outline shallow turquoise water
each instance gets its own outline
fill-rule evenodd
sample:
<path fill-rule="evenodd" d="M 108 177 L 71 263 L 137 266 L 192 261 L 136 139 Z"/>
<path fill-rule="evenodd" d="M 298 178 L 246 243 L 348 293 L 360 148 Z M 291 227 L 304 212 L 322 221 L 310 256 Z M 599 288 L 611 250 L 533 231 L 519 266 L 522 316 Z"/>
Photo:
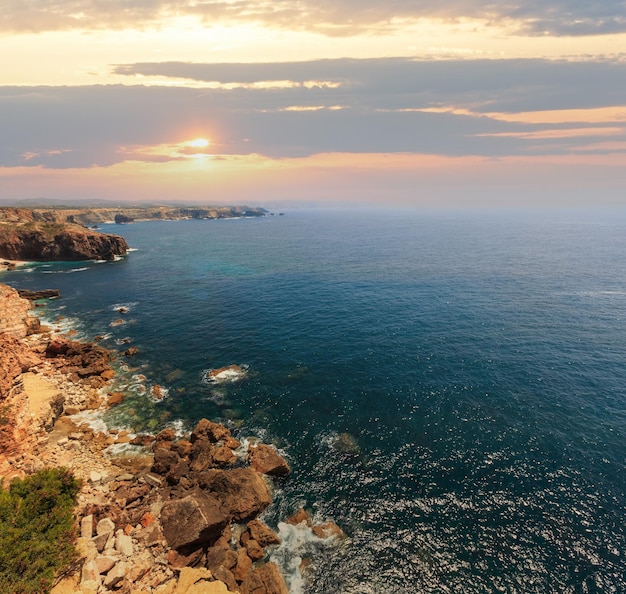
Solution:
<path fill-rule="evenodd" d="M 621 213 L 479 213 L 364 210 L 360 211 L 293 211 L 286 216 L 244 220 L 159 222 L 105 228 L 124 235 L 136 251 L 117 263 L 44 265 L 2 276 L 2 281 L 22 288 L 60 288 L 64 298 L 49 305 L 51 318 L 60 313 L 74 318 L 83 336 L 106 334 L 107 347 L 126 337 L 141 350 L 134 362 L 153 381 L 170 388 L 166 400 L 158 405 L 138 394 L 121 410 L 128 421 L 153 429 L 180 420 L 189 428 L 202 415 L 225 420 L 242 436 L 258 435 L 280 446 L 292 463 L 293 475 L 281 483 L 266 521 L 274 525 L 302 504 L 342 525 L 351 538 L 343 546 L 314 547 L 314 568 L 303 590 L 310 593 L 499 592 L 626 592 L 625 464 L 626 456 L 626 217 Z M 217 388 L 201 383 L 203 370 L 234 363 L 249 364 L 249 379 Z M 354 438 L 355 448 L 347 452 L 336 446 L 342 432 Z M 121 326 L 111 326 L 122 304 L 130 309 Z"/>

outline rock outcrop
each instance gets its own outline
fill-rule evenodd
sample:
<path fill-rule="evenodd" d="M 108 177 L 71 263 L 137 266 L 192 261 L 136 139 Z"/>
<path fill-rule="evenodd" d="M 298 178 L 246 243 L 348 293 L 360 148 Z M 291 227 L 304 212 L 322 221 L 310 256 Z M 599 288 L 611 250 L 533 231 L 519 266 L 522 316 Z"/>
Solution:
<path fill-rule="evenodd" d="M 128 246 L 124 238 L 114 235 L 103 234 L 72 223 L 0 223 L 0 258 L 6 258 L 10 260 L 35 261 L 71 261 L 94 260 L 112 260 L 127 253 Z"/>

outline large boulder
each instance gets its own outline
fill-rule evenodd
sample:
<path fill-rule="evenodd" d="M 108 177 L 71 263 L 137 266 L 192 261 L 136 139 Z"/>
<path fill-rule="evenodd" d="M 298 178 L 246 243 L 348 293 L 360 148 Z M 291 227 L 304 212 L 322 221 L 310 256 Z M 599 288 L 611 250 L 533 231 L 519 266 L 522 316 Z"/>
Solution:
<path fill-rule="evenodd" d="M 174 549 L 183 550 L 213 544 L 221 535 L 225 527 L 229 524 L 230 518 L 222 509 L 218 501 L 209 494 L 196 490 L 181 499 L 173 499 L 165 502 L 161 511 L 161 523 L 164 536 L 169 546 Z"/>
<path fill-rule="evenodd" d="M 271 502 L 269 490 L 261 474 L 250 468 L 237 468 L 226 470 L 210 470 L 200 474 L 198 478 L 201 487 L 220 501 L 225 512 L 233 517 L 237 521 L 247 521 L 253 519 L 263 511 Z"/>
<path fill-rule="evenodd" d="M 249 455 L 249 459 L 251 464 L 254 469 L 263 474 L 267 474 L 273 476 L 285 476 L 291 472 L 289 465 L 278 453 L 274 448 L 265 444 L 259 444 L 250 448 Z"/>
<path fill-rule="evenodd" d="M 240 590 L 241 594 L 289 594 L 286 584 L 279 572 L 277 566 L 272 561 L 260 567 L 252 570 L 240 586 Z"/>

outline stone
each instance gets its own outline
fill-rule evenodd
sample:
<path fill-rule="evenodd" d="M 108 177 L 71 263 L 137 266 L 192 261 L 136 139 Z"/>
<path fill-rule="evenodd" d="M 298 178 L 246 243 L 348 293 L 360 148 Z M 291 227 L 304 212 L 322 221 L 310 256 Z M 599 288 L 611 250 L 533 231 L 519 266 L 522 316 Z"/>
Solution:
<path fill-rule="evenodd" d="M 171 548 L 168 552 L 166 556 L 169 566 L 175 569 L 180 569 L 189 566 L 197 566 L 202 562 L 204 551 L 200 548 L 184 555 Z"/>
<path fill-rule="evenodd" d="M 122 403 L 124 399 L 124 394 L 121 392 L 112 392 L 108 394 L 107 405 L 110 406 L 116 406 Z"/>
<path fill-rule="evenodd" d="M 101 580 L 100 573 L 95 559 L 86 561 L 83 565 L 81 573 L 81 583 L 95 582 L 97 588 L 101 585 Z"/>
<path fill-rule="evenodd" d="M 248 457 L 253 468 L 259 472 L 273 476 L 285 476 L 291 472 L 289 465 L 278 453 L 275 449 L 265 444 L 259 444 L 250 448 Z"/>
<path fill-rule="evenodd" d="M 286 520 L 286 523 L 292 525 L 296 526 L 304 522 L 307 526 L 312 527 L 312 522 L 310 516 L 304 509 L 300 508 L 298 511 Z"/>
<path fill-rule="evenodd" d="M 335 523 L 331 521 L 327 521 L 320 525 L 316 525 L 312 527 L 312 532 L 319 538 L 327 539 L 332 537 L 343 538 L 346 536 L 342 529 Z"/>
<path fill-rule="evenodd" d="M 223 511 L 218 500 L 211 496 L 196 489 L 183 499 L 173 499 L 165 502 L 161 511 L 161 522 L 163 533 L 170 547 L 176 549 L 184 549 L 213 544 L 220 536 L 225 527 L 231 519 Z"/>
<path fill-rule="evenodd" d="M 190 440 L 193 444 L 197 440 L 206 437 L 211 443 L 216 443 L 230 436 L 230 430 L 222 425 L 203 418 L 197 424 L 190 436 Z"/>
<path fill-rule="evenodd" d="M 215 448 L 213 452 L 213 462 L 216 467 L 222 468 L 230 466 L 234 464 L 237 460 L 231 449 L 225 445 L 223 445 Z"/>
<path fill-rule="evenodd" d="M 221 502 L 223 509 L 237 521 L 247 521 L 253 519 L 263 511 L 271 502 L 270 494 L 262 475 L 250 468 L 237 468 L 226 470 L 210 470 L 198 476 L 198 481 L 201 487 L 211 493 Z"/>
<path fill-rule="evenodd" d="M 90 471 L 89 476 L 90 483 L 91 482 L 95 484 L 100 483 L 103 477 L 102 474 L 96 471 Z"/>
<path fill-rule="evenodd" d="M 154 515 L 149 511 L 145 513 L 144 513 L 140 520 L 141 525 L 144 529 L 156 522 L 156 519 Z"/>
<path fill-rule="evenodd" d="M 111 533 L 115 531 L 115 525 L 113 521 L 109 518 L 103 518 L 97 523 L 96 530 L 96 534 L 100 536 L 101 535 L 107 534 Z"/>
<path fill-rule="evenodd" d="M 102 555 L 97 557 L 95 561 L 97 567 L 100 574 L 105 574 L 111 570 L 119 560 L 115 557 Z"/>
<path fill-rule="evenodd" d="M 256 519 L 249 522 L 248 527 L 252 538 L 258 542 L 263 547 L 280 544 L 281 540 L 277 533 L 275 532 L 260 520 Z"/>
<path fill-rule="evenodd" d="M 107 574 L 103 581 L 105 587 L 112 589 L 124 579 L 129 572 L 131 567 L 130 563 L 123 561 L 119 561 Z"/>
<path fill-rule="evenodd" d="M 143 481 L 150 486 L 158 488 L 163 486 L 164 482 L 163 478 L 153 473 L 146 473 L 143 477 Z"/>
<path fill-rule="evenodd" d="M 122 530 L 118 530 L 116 536 L 115 545 L 115 549 L 122 555 L 128 557 L 132 557 L 134 552 L 134 548 L 132 540 L 132 537 L 126 534 Z"/>
<path fill-rule="evenodd" d="M 179 455 L 174 451 L 170 449 L 162 447 L 157 447 L 154 452 L 154 461 L 151 470 L 151 472 L 161 475 L 166 475 L 172 467 L 176 465 L 180 459 Z"/>
<path fill-rule="evenodd" d="M 186 567 L 181 570 L 179 579 L 173 594 L 228 594 L 227 586 L 223 583 L 218 581 L 212 581 L 212 574 L 207 568 L 192 568 Z M 156 590 L 157 594 L 161 594 L 159 590 Z"/>
<path fill-rule="evenodd" d="M 103 552 L 105 548 L 110 536 L 111 536 L 112 532 L 108 532 L 103 534 L 94 536 L 92 539 L 96 547 L 98 552 Z"/>
<path fill-rule="evenodd" d="M 221 547 L 214 546 L 208 548 L 206 554 L 206 565 L 212 572 L 216 571 L 219 567 L 223 567 L 231 571 L 237 564 L 238 555 L 233 550 L 221 548 Z"/>
<path fill-rule="evenodd" d="M 88 538 L 92 538 L 94 525 L 93 524 L 93 514 L 88 515 L 83 517 L 80 524 L 81 528 L 81 537 Z"/>
<path fill-rule="evenodd" d="M 213 576 L 218 580 L 225 584 L 229 592 L 234 592 L 238 590 L 237 582 L 232 572 L 224 567 L 220 565 L 216 570 L 212 571 Z"/>
<path fill-rule="evenodd" d="M 250 572 L 252 565 L 252 560 L 248 555 L 246 549 L 240 548 L 237 553 L 237 563 L 232 572 L 237 582 L 241 582 L 245 580 Z"/>
<path fill-rule="evenodd" d="M 281 576 L 275 563 L 271 562 L 251 571 L 240 587 L 241 594 L 289 594 L 286 584 L 282 576 Z"/>
<path fill-rule="evenodd" d="M 266 555 L 263 549 L 255 539 L 249 539 L 245 546 L 248 555 L 253 561 L 257 561 L 261 559 Z"/>

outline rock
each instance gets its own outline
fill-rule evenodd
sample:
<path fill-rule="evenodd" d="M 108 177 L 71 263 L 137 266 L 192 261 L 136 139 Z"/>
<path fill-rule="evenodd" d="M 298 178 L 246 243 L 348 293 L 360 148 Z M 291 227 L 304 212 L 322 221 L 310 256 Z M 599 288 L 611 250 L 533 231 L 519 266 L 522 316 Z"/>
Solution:
<path fill-rule="evenodd" d="M 223 567 L 228 570 L 233 570 L 237 563 L 238 555 L 231 549 L 214 546 L 207 549 L 206 558 L 206 566 L 214 573 L 219 567 Z"/>
<path fill-rule="evenodd" d="M 197 566 L 202 561 L 203 555 L 203 550 L 199 548 L 186 555 L 180 553 L 173 549 L 168 551 L 166 556 L 169 566 L 176 569 L 180 569 L 189 566 Z"/>
<path fill-rule="evenodd" d="M 116 406 L 122 403 L 124 399 L 124 394 L 121 392 L 111 392 L 108 396 L 107 401 L 107 405 L 111 407 L 112 406 Z"/>
<path fill-rule="evenodd" d="M 100 573 L 98 569 L 97 562 L 94 560 L 89 560 L 83 564 L 81 575 L 81 584 L 92 583 L 92 582 L 96 584 L 96 589 L 100 587 L 101 581 Z"/>
<path fill-rule="evenodd" d="M 253 539 L 249 539 L 245 546 L 248 555 L 253 561 L 257 561 L 261 559 L 266 555 L 263 549 L 257 541 Z"/>
<path fill-rule="evenodd" d="M 245 548 L 240 548 L 237 553 L 237 563 L 235 567 L 232 572 L 237 582 L 243 582 L 247 577 L 252 567 L 252 559 L 249 557 Z"/>
<path fill-rule="evenodd" d="M 213 461 L 214 465 L 220 468 L 224 468 L 233 465 L 237 460 L 236 456 L 235 456 L 230 448 L 224 445 L 215 448 L 213 452 Z"/>
<path fill-rule="evenodd" d="M 122 237 L 114 235 L 107 235 L 67 222 L 59 223 L 35 222 L 27 225 L 21 224 L 3 225 L 0 241 L 0 258 L 6 258 L 11 260 L 34 261 L 70 261 L 93 260 L 114 260 L 116 256 L 121 256 L 126 254 L 129 248 L 127 243 Z"/>
<path fill-rule="evenodd" d="M 231 436 L 229 429 L 222 425 L 203 418 L 197 424 L 191 434 L 190 439 L 191 443 L 195 443 L 196 441 L 205 437 L 212 443 L 217 443 Z"/>
<path fill-rule="evenodd" d="M 317 537 L 326 539 L 327 538 L 335 537 L 340 538 L 345 538 L 345 534 L 341 528 L 338 525 L 331 521 L 327 521 L 320 525 L 316 525 L 312 527 L 312 531 Z"/>
<path fill-rule="evenodd" d="M 228 591 L 224 583 L 217 581 L 210 581 L 212 578 L 211 572 L 205 568 L 192 568 L 186 567 L 181 570 L 179 580 L 172 594 L 228 594 Z M 156 594 L 160 594 L 158 589 Z"/>
<path fill-rule="evenodd" d="M 80 524 L 81 528 L 81 537 L 88 538 L 92 538 L 93 532 L 93 515 L 89 514 L 89 515 L 83 517 Z"/>
<path fill-rule="evenodd" d="M 253 468 L 259 472 L 273 476 L 285 476 L 291 472 L 290 468 L 286 461 L 277 453 L 275 449 L 265 444 L 259 444 L 249 449 L 248 457 Z"/>
<path fill-rule="evenodd" d="M 102 518 L 97 524 L 96 529 L 96 533 L 98 536 L 111 533 L 115 531 L 115 525 L 113 521 L 109 518 Z"/>
<path fill-rule="evenodd" d="M 237 365 L 230 365 L 223 367 L 209 370 L 204 376 L 204 381 L 210 383 L 222 383 L 238 381 L 247 377 L 247 368 Z"/>
<path fill-rule="evenodd" d="M 248 530 L 250 531 L 251 537 L 259 543 L 263 547 L 278 544 L 280 544 L 281 540 L 278 534 L 261 521 L 257 519 L 258 520 L 253 520 L 248 523 Z"/>
<path fill-rule="evenodd" d="M 165 502 L 161 511 L 161 522 L 163 533 L 170 547 L 176 549 L 186 549 L 213 544 L 220 536 L 222 531 L 229 522 L 229 517 L 223 512 L 219 502 L 214 497 L 197 490 L 182 499 L 174 499 Z"/>
<path fill-rule="evenodd" d="M 128 358 L 136 356 L 139 352 L 139 349 L 136 347 L 130 347 L 123 352 L 124 356 Z"/>
<path fill-rule="evenodd" d="M 241 594 L 289 594 L 286 584 L 282 576 L 281 576 L 275 563 L 271 562 L 251 571 L 240 587 Z"/>
<path fill-rule="evenodd" d="M 118 530 L 116 536 L 115 545 L 115 549 L 122 555 L 128 557 L 132 557 L 134 552 L 134 548 L 133 544 L 132 539 L 129 535 L 124 534 L 123 530 Z"/>
<path fill-rule="evenodd" d="M 312 522 L 310 516 L 304 509 L 300 508 L 299 510 L 285 521 L 288 524 L 296 526 L 304 522 L 307 526 L 312 527 Z"/>
<path fill-rule="evenodd" d="M 151 388 L 150 393 L 155 399 L 160 401 L 161 400 L 165 397 L 166 393 L 166 392 L 160 385 L 156 384 Z"/>
<path fill-rule="evenodd" d="M 201 487 L 211 493 L 222 503 L 223 509 L 237 521 L 247 521 L 253 519 L 265 509 L 272 501 L 266 484 L 261 474 L 250 468 L 236 468 L 227 470 L 210 470 L 200 474 L 198 480 Z"/>
<path fill-rule="evenodd" d="M 100 574 L 105 574 L 111 570 L 115 565 L 118 561 L 118 559 L 114 557 L 101 555 L 96 558 L 96 565 Z"/>
<path fill-rule="evenodd" d="M 213 576 L 218 580 L 225 584 L 229 592 L 234 592 L 238 590 L 236 579 L 231 571 L 220 565 L 216 570 L 212 571 Z"/>
<path fill-rule="evenodd" d="M 18 293 L 21 298 L 33 301 L 43 299 L 58 298 L 62 295 L 58 289 L 47 289 L 35 291 L 31 291 L 23 289 L 18 289 Z"/>
<path fill-rule="evenodd" d="M 145 513 L 144 513 L 140 521 L 142 528 L 146 528 L 156 522 L 156 519 L 154 515 L 149 511 Z"/>
<path fill-rule="evenodd" d="M 180 458 L 176 452 L 162 447 L 157 447 L 154 452 L 154 461 L 151 470 L 151 472 L 161 475 L 166 475 L 170 470 L 173 467 L 179 462 Z"/>
<path fill-rule="evenodd" d="M 360 452 L 360 448 L 357 441 L 355 437 L 349 433 L 344 432 L 337 437 L 333 443 L 333 448 L 338 452 L 350 456 L 357 456 Z"/>
<path fill-rule="evenodd" d="M 128 562 L 122 561 L 116 564 L 113 569 L 109 571 L 103 581 L 105 587 L 111 589 L 115 587 L 118 583 L 122 581 L 129 572 L 132 565 Z"/>

